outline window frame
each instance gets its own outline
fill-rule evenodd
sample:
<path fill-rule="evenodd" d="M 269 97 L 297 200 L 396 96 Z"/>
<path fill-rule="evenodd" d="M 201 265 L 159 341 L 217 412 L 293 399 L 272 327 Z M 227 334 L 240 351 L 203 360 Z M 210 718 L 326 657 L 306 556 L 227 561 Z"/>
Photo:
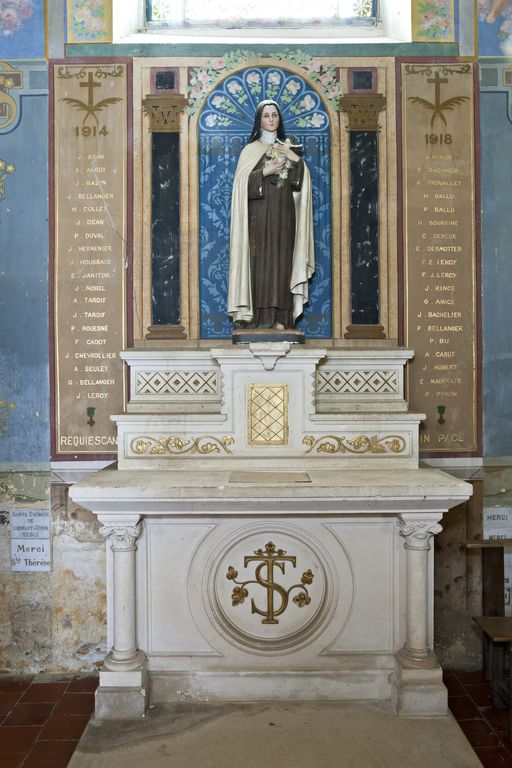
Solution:
<path fill-rule="evenodd" d="M 299 30 L 303 32 L 308 30 L 320 32 L 330 30 L 343 31 L 352 33 L 377 28 L 381 22 L 380 12 L 381 0 L 371 0 L 373 7 L 373 15 L 362 17 L 358 16 L 327 18 L 321 20 L 305 19 L 295 19 L 287 21 L 278 18 L 263 22 L 259 19 L 250 19 L 229 22 L 211 21 L 205 20 L 187 21 L 183 9 L 183 20 L 179 22 L 153 21 L 150 17 L 151 6 L 152 0 L 144 0 L 145 12 L 145 31 L 151 33 L 177 33 L 187 31 L 202 33 L 206 31 L 214 31 L 219 34 L 227 32 L 254 32 L 260 30 L 279 34 Z M 181 0 L 184 10 L 186 0 Z"/>

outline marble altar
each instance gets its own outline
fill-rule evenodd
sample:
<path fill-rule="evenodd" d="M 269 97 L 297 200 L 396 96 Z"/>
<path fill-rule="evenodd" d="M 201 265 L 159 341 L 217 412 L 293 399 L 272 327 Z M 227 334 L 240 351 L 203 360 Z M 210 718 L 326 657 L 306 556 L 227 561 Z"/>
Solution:
<path fill-rule="evenodd" d="M 403 393 L 404 367 L 413 354 L 408 350 L 327 350 L 310 347 L 296 348 L 285 342 L 206 350 L 129 350 L 122 354 L 130 369 L 130 399 L 126 412 L 117 417 L 119 464 L 71 487 L 71 498 L 97 515 L 107 546 L 108 620 L 109 652 L 101 672 L 96 702 L 97 717 L 141 717 L 149 703 L 189 700 L 245 701 L 272 700 L 391 700 L 399 715 L 437 716 L 447 712 L 447 696 L 433 649 L 433 536 L 440 531 L 443 512 L 469 498 L 472 486 L 445 473 L 418 467 L 418 430 L 423 415 L 409 412 Z"/>

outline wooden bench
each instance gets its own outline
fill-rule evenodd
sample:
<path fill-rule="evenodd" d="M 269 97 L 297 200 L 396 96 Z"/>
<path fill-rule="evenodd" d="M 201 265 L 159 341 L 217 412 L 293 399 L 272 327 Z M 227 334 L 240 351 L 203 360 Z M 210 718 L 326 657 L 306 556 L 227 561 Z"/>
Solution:
<path fill-rule="evenodd" d="M 512 539 L 469 540 L 466 544 L 467 549 L 480 549 L 482 560 L 482 612 L 484 616 L 492 616 L 497 617 L 504 616 L 505 601 L 504 584 L 504 553 L 506 549 L 512 547 Z"/>
<path fill-rule="evenodd" d="M 512 739 L 512 675 L 510 675 L 512 654 L 512 617 L 494 617 L 484 616 L 482 617 L 473 617 L 474 622 L 483 630 L 485 667 L 484 671 L 486 679 L 491 682 L 492 703 L 495 708 L 508 707 L 508 728 L 509 738 Z"/>

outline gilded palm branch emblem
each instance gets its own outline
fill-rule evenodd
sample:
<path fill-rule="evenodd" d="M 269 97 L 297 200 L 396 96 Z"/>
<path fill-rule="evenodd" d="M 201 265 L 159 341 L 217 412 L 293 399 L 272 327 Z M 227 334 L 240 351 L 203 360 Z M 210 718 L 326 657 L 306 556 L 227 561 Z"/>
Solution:
<path fill-rule="evenodd" d="M 432 112 L 430 124 L 432 129 L 437 118 L 439 118 L 446 128 L 447 121 L 444 115 L 444 111 L 453 111 L 456 107 L 469 100 L 469 96 L 455 96 L 441 101 L 441 85 L 447 83 L 449 79 L 440 77 L 439 71 L 436 71 L 434 78 L 429 78 L 426 82 L 434 83 L 435 89 L 433 102 L 418 96 L 408 97 L 412 103 L 420 105 L 425 109 Z"/>
<path fill-rule="evenodd" d="M 80 87 L 87 87 L 88 91 L 88 98 L 86 102 L 76 98 L 68 97 L 63 97 L 61 100 L 80 111 L 85 112 L 82 125 L 85 125 L 88 118 L 93 117 L 99 127 L 99 122 L 97 114 L 112 104 L 123 100 L 119 97 L 109 97 L 94 103 L 94 88 L 102 86 L 100 82 L 94 81 L 93 73 L 89 71 L 87 83 L 80 83 Z"/>

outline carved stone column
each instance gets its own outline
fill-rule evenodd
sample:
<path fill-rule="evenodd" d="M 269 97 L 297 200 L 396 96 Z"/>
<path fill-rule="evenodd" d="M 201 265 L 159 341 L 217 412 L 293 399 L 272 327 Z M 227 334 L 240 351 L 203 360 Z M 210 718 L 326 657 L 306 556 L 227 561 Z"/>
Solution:
<path fill-rule="evenodd" d="M 109 583 L 108 600 L 111 606 L 113 646 L 104 661 L 104 666 L 100 673 L 100 685 L 96 694 L 96 716 L 102 718 L 133 718 L 143 716 L 147 706 L 146 659 L 145 653 L 137 648 L 136 629 L 136 541 L 143 529 L 138 516 L 130 516 L 126 519 L 118 521 L 99 516 L 102 526 L 99 532 L 106 538 L 112 552 L 112 577 Z"/>
<path fill-rule="evenodd" d="M 447 693 L 442 681 L 442 671 L 429 644 L 429 626 L 433 597 L 429 592 L 433 587 L 429 580 L 429 555 L 433 535 L 443 531 L 440 522 L 442 514 L 438 512 L 416 514 L 404 513 L 399 516 L 400 535 L 405 539 L 404 547 L 406 555 L 406 634 L 404 646 L 397 655 L 397 664 L 395 676 L 395 703 L 400 714 L 424 716 L 444 715 L 447 710 Z"/>
<path fill-rule="evenodd" d="M 144 654 L 136 648 L 136 607 L 135 562 L 136 540 L 141 532 L 141 524 L 113 524 L 101 526 L 100 533 L 110 541 L 113 554 L 113 646 L 104 663 L 105 668 L 116 671 L 122 669 L 129 671 L 140 668 L 145 658 Z"/>
<path fill-rule="evenodd" d="M 425 519 L 412 515 L 402 514 L 399 521 L 400 535 L 405 539 L 406 561 L 406 639 L 404 649 L 404 655 L 413 661 L 420 661 L 425 659 L 429 656 L 428 635 L 428 625 L 429 621 L 428 608 L 428 554 L 433 535 L 442 531 L 442 526 L 438 523 L 443 515 L 437 514 L 431 514 Z"/>

